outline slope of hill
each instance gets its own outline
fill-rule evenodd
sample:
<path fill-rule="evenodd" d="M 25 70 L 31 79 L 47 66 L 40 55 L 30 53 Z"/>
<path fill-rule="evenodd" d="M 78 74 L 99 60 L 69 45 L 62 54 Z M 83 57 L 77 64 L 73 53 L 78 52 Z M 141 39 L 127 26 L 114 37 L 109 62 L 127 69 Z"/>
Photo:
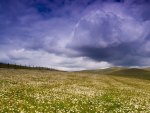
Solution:
<path fill-rule="evenodd" d="M 120 67 L 112 67 L 110 68 L 101 69 L 89 70 L 84 70 L 80 72 L 91 73 L 93 73 L 98 74 L 96 73 L 103 74 L 108 74 L 112 72 L 124 69 L 126 68 Z"/>
<path fill-rule="evenodd" d="M 147 68 L 142 68 L 145 70 L 150 71 L 150 67 L 145 67 Z"/>
<path fill-rule="evenodd" d="M 133 68 L 129 68 L 127 69 L 123 69 L 111 72 L 112 73 L 107 73 L 110 75 L 123 76 L 133 77 L 138 78 L 146 79 L 150 79 L 150 71 L 143 69 Z"/>
<path fill-rule="evenodd" d="M 82 71 L 82 72 L 94 74 L 107 75 L 123 76 L 127 77 L 131 77 L 143 79 L 150 79 L 150 68 L 140 68 L 142 69 L 136 68 L 132 68 L 118 67 L 112 67 L 110 68 L 103 69 L 91 70 L 86 70 Z"/>
<path fill-rule="evenodd" d="M 145 75 L 149 74 L 149 71 L 143 69 L 131 68 L 127 68 L 129 69 L 125 69 L 114 71 L 110 74 L 123 75 Z"/>

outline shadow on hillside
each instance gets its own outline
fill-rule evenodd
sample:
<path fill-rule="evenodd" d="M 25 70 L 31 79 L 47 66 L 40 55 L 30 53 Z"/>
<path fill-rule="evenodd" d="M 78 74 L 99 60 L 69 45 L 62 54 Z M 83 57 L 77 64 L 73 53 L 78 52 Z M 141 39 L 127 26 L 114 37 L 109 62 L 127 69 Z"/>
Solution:
<path fill-rule="evenodd" d="M 150 80 L 150 71 L 144 69 L 140 69 L 133 68 L 129 69 L 125 69 L 111 72 L 112 73 L 108 73 L 108 75 L 120 76 L 127 77 L 136 78 L 141 79 Z"/>
<path fill-rule="evenodd" d="M 120 76 L 125 77 L 136 78 L 141 79 L 150 80 L 150 70 L 135 68 L 108 68 L 106 69 L 91 70 L 86 70 L 81 72 L 93 74 L 106 75 Z"/>

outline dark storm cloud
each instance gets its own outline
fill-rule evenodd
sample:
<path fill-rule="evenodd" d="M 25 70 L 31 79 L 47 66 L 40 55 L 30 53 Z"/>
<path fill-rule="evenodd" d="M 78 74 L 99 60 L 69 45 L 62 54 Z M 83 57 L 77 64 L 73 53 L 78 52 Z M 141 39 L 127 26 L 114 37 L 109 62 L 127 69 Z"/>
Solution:
<path fill-rule="evenodd" d="M 98 66 L 102 65 L 105 66 L 109 66 L 109 64 L 115 65 L 138 66 L 144 66 L 150 64 L 150 26 L 150 0 L 1 0 L 0 5 L 0 55 L 1 53 L 0 61 L 10 62 L 12 61 L 21 63 L 25 61 L 33 64 L 40 59 L 44 53 L 48 56 L 43 56 L 40 63 L 44 65 L 49 57 L 53 59 L 54 55 L 56 55 L 56 61 L 51 64 L 54 65 L 65 65 L 67 58 L 72 58 L 73 61 L 69 60 L 69 63 L 66 63 L 67 67 L 87 67 L 81 64 L 84 60 L 88 60 L 90 62 L 94 62 L 91 66 Z M 76 64 L 78 58 L 81 61 Z M 100 64 L 96 64 L 95 62 L 103 62 Z M 32 56 L 35 57 L 33 62 Z"/>
<path fill-rule="evenodd" d="M 97 61 L 106 61 L 111 63 L 115 65 L 132 66 L 150 65 L 147 63 L 146 65 L 143 61 L 143 59 L 150 57 L 150 53 L 149 49 L 150 45 L 148 47 L 150 36 L 150 32 L 149 28 L 150 24 L 149 16 L 150 16 L 149 12 L 150 6 L 149 2 L 140 0 L 142 1 L 137 2 L 135 1 L 123 1 L 119 4 L 113 3 L 105 3 L 99 8 L 94 9 L 93 11 L 89 11 L 89 9 L 87 15 L 85 12 L 85 14 L 78 24 L 78 25 L 74 33 L 73 41 L 74 43 L 70 45 L 71 44 L 67 45 L 72 48 L 77 51 L 78 51 L 79 56 L 84 56 L 88 57 Z M 147 47 L 143 46 L 147 45 Z"/>
<path fill-rule="evenodd" d="M 97 61 L 107 61 L 112 63 L 116 65 L 122 65 L 127 66 L 140 65 L 140 57 L 143 56 L 138 53 L 138 48 L 139 48 L 136 44 L 138 43 L 121 43 L 121 44 L 114 46 L 116 45 L 105 47 L 107 48 L 100 48 L 96 47 L 98 48 L 90 47 L 86 46 L 78 48 L 78 51 L 82 52 L 79 54 L 82 56 L 87 56 L 91 58 L 96 60 Z M 131 44 L 135 44 L 134 46 Z"/>

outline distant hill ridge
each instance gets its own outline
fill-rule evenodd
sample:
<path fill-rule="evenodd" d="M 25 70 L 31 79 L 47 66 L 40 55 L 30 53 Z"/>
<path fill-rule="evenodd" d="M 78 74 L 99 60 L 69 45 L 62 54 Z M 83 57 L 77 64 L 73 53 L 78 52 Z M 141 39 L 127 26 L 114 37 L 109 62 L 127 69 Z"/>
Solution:
<path fill-rule="evenodd" d="M 134 68 L 129 68 L 127 69 L 123 69 L 115 71 L 114 70 L 111 74 L 119 75 L 123 74 L 121 75 L 138 75 L 136 74 L 141 75 L 145 74 L 143 75 L 148 74 L 150 73 L 150 71 L 144 69 Z"/>
<path fill-rule="evenodd" d="M 116 71 L 113 71 L 112 73 L 108 73 L 111 75 L 120 76 L 130 77 L 135 78 L 145 79 L 150 80 L 150 70 L 149 70 L 145 68 L 141 69 L 137 68 L 130 68 L 128 69 L 124 69 Z"/>
<path fill-rule="evenodd" d="M 150 80 L 150 68 L 133 68 L 119 67 L 113 67 L 104 69 L 90 70 L 85 70 L 81 72 L 94 73 L 92 74 L 96 73 L 94 74 L 111 75 L 117 76 L 132 77 L 137 78 L 146 79 Z"/>
<path fill-rule="evenodd" d="M 34 66 L 28 66 L 15 64 L 4 63 L 0 63 L 0 68 L 4 68 L 13 69 L 32 69 L 41 70 L 45 70 L 58 71 L 58 70 L 51 68 L 44 67 Z"/>

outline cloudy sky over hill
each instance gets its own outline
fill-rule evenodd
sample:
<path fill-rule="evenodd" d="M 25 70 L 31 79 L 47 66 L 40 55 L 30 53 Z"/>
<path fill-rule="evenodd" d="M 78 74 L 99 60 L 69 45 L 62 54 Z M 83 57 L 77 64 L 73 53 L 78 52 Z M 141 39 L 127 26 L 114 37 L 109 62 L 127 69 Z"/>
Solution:
<path fill-rule="evenodd" d="M 94 69 L 97 68 L 103 68 L 111 66 L 150 66 L 150 0 L 0 0 L 0 62 L 12 63 L 43 66 L 52 67 L 65 70 Z"/>

